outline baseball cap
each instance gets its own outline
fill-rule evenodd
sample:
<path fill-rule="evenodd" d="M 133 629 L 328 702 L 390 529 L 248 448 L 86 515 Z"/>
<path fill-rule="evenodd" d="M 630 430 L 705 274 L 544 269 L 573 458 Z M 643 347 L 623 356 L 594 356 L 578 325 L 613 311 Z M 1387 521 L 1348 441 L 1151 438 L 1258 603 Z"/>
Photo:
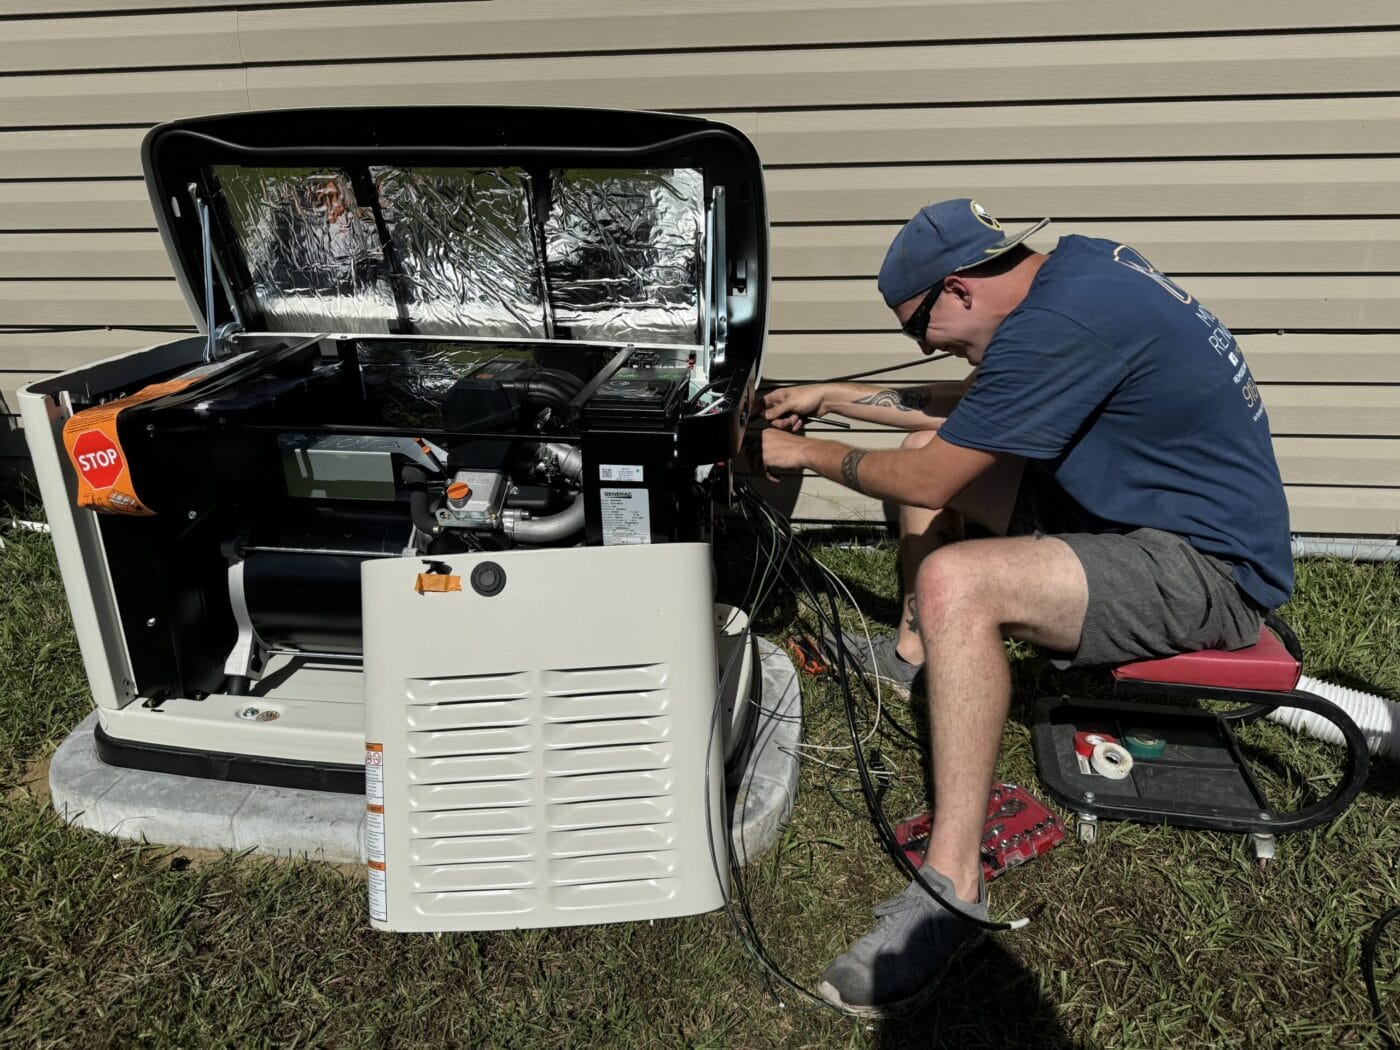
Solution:
<path fill-rule="evenodd" d="M 1047 218 L 1014 235 L 1007 236 L 1000 223 L 976 201 L 967 197 L 926 205 L 900 230 L 889 247 L 879 273 L 878 284 L 885 303 L 892 308 L 939 283 L 950 274 L 984 263 L 1006 252 L 1046 226 L 1051 221 Z"/>

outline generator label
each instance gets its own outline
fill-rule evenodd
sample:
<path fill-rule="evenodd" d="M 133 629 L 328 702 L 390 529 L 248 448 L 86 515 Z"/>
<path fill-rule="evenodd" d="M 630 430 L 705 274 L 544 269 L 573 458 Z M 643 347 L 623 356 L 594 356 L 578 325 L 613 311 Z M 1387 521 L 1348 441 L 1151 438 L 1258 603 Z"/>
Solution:
<path fill-rule="evenodd" d="M 385 819 L 382 807 L 370 807 L 366 817 L 366 847 L 368 860 L 382 863 L 386 860 L 385 847 Z"/>
<path fill-rule="evenodd" d="M 600 464 L 599 469 L 599 480 L 605 482 L 643 483 L 644 479 L 644 468 L 640 465 L 620 465 Z"/>
<path fill-rule="evenodd" d="M 371 806 L 382 806 L 384 801 L 383 757 L 383 745 L 379 743 L 367 743 L 365 753 L 365 787 L 367 804 Z"/>
<path fill-rule="evenodd" d="M 372 921 L 388 922 L 387 909 L 387 883 L 384 863 L 371 861 L 368 867 L 368 888 L 369 910 Z"/>
<path fill-rule="evenodd" d="M 649 491 L 643 488 L 600 489 L 600 503 L 604 545 L 643 544 L 651 542 Z"/>

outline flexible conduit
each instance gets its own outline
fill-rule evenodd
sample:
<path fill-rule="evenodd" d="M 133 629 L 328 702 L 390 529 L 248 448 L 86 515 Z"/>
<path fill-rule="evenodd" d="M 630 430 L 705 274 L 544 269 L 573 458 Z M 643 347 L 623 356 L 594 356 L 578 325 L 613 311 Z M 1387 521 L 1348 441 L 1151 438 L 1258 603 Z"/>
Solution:
<path fill-rule="evenodd" d="M 1370 754 L 1380 756 L 1400 756 L 1400 704 L 1383 697 L 1301 675 L 1296 687 L 1300 691 L 1312 693 L 1332 702 L 1350 716 L 1364 735 Z M 1344 744 L 1342 734 L 1335 725 L 1319 714 L 1296 708 L 1280 707 L 1266 715 L 1269 719 L 1330 743 Z"/>

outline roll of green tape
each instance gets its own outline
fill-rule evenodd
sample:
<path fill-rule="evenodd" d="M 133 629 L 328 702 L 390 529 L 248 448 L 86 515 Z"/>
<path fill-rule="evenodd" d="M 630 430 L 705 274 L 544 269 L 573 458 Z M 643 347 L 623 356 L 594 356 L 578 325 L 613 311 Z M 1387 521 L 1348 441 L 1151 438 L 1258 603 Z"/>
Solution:
<path fill-rule="evenodd" d="M 1131 755 L 1137 758 L 1155 758 L 1163 755 L 1167 745 L 1164 739 L 1146 731 L 1129 731 L 1124 737 L 1122 742 Z"/>

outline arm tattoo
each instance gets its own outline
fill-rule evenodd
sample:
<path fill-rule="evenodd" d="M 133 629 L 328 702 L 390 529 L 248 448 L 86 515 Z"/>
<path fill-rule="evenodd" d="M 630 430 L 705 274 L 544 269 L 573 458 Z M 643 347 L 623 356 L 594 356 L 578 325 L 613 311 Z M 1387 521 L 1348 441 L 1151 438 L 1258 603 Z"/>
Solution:
<path fill-rule="evenodd" d="M 930 399 L 931 395 L 928 390 L 915 388 L 898 391 L 892 390 L 881 390 L 851 403 L 891 408 L 901 411 L 915 411 L 922 410 Z"/>
<path fill-rule="evenodd" d="M 860 449 L 853 449 L 843 458 L 841 466 L 841 474 L 843 483 L 848 487 L 861 494 L 866 494 L 861 486 L 858 475 L 858 470 L 861 460 L 868 454 L 868 450 Z"/>
<path fill-rule="evenodd" d="M 899 391 L 902 410 L 923 410 L 932 397 L 932 392 L 925 388 L 910 388 Z"/>

